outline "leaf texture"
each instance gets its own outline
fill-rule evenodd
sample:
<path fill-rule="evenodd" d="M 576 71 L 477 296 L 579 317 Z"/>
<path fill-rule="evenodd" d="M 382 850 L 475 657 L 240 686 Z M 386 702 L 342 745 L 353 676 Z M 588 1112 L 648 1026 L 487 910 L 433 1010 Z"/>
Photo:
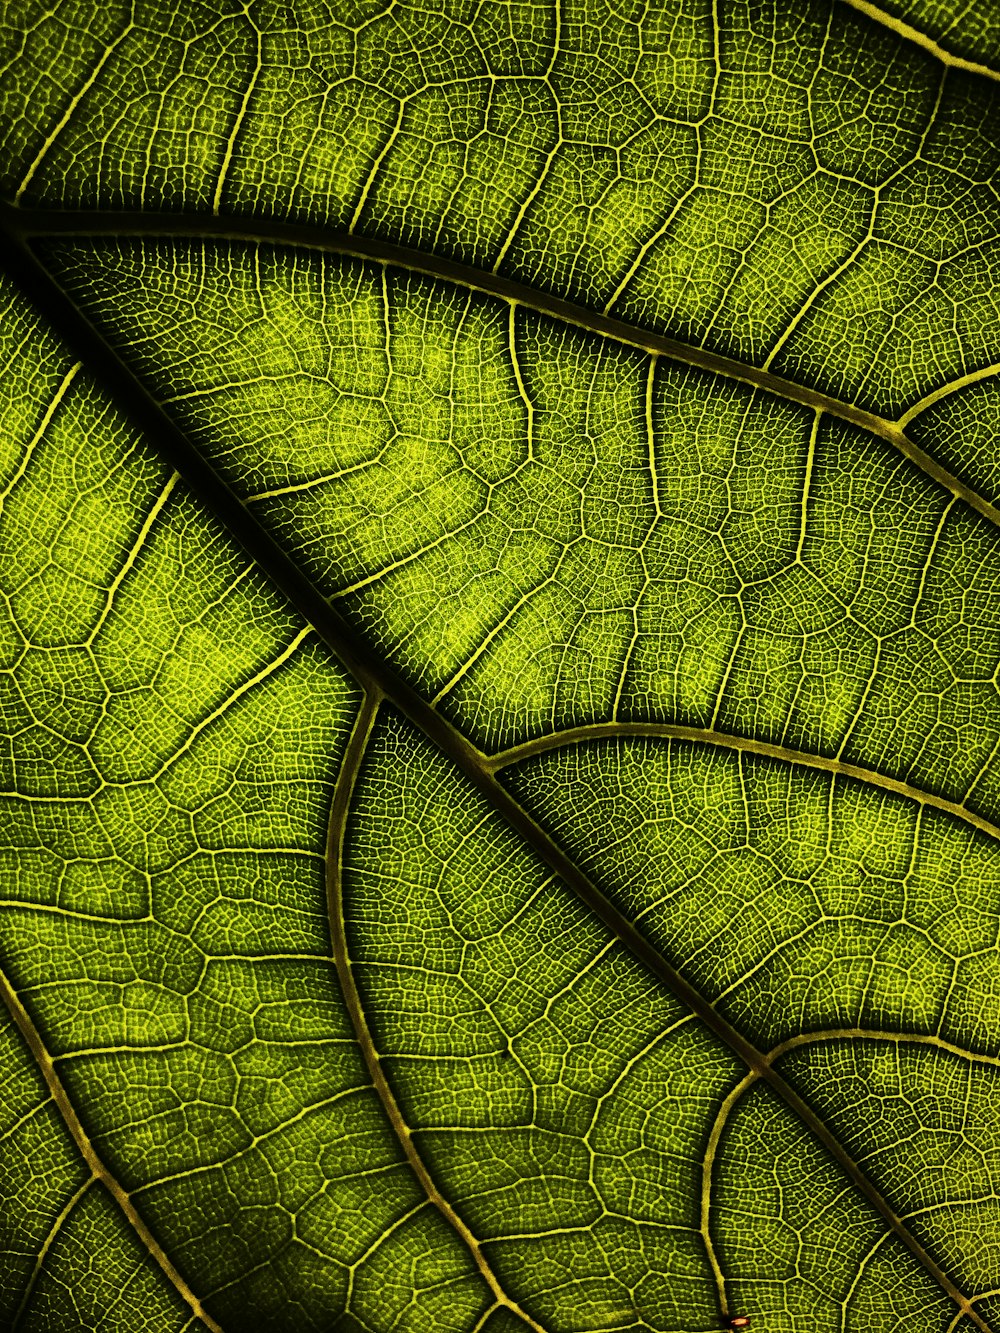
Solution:
<path fill-rule="evenodd" d="M 14 1330 L 341 1330 L 345 1333 L 707 1333 L 744 1314 L 761 1333 L 995 1333 L 1000 1327 L 1000 928 L 1000 516 L 996 458 L 1000 32 L 988 5 L 871 3 L 465 4 L 33 5 L 17 0 L 3 19 L 3 437 L 0 455 L 3 865 L 0 1326 Z"/>

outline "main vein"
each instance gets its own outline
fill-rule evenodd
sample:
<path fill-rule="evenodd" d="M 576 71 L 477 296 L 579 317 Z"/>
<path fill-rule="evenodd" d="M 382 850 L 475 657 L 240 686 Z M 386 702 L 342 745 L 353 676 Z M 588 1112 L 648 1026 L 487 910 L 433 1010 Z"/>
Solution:
<path fill-rule="evenodd" d="M 265 224 L 206 214 L 169 215 L 140 212 L 25 210 L 0 203 L 0 226 L 12 244 L 25 243 L 32 237 L 138 237 L 167 239 L 224 240 L 253 244 L 288 245 L 363 260 L 451 283 L 541 314 L 614 342 L 735 380 L 850 423 L 890 443 L 931 478 L 994 524 L 1000 528 L 1000 508 L 944 467 L 911 440 L 900 423 L 748 363 L 667 336 L 558 297 L 515 280 L 443 257 L 352 233 L 338 233 L 316 225 L 270 221 Z M 935 390 L 927 399 L 937 401 L 948 393 L 949 386 Z M 967 383 L 966 375 L 956 385 Z"/>
<path fill-rule="evenodd" d="M 786 1103 L 841 1167 L 901 1242 L 983 1333 L 993 1333 L 896 1214 L 875 1186 L 812 1109 L 749 1041 L 715 1009 L 587 876 L 575 862 L 499 782 L 487 758 L 386 663 L 342 617 L 248 510 L 54 281 L 19 234 L 7 230 L 0 252 L 0 263 L 15 286 L 52 323 L 132 426 L 141 432 L 277 588 L 313 626 L 370 698 L 384 697 L 403 713 L 460 771 L 503 821 L 569 886 L 607 930 Z"/>

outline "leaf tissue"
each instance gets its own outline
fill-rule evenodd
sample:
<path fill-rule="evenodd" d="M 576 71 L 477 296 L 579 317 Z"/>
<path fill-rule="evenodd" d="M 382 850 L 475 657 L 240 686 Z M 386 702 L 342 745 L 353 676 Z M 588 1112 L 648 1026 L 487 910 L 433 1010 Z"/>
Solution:
<path fill-rule="evenodd" d="M 1000 1333 L 1000 10 L 989 0 L 10 0 L 2 17 L 0 580 L 0 1328 L 25 1333 L 705 1333 L 751 1321 L 753 1333 Z"/>

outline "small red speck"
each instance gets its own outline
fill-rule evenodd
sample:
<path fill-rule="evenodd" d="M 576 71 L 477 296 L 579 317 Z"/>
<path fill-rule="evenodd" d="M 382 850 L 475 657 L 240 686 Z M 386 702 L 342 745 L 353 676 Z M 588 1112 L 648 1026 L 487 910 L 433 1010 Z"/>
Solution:
<path fill-rule="evenodd" d="M 750 1324 L 750 1318 L 747 1316 L 734 1316 L 729 1321 L 729 1327 L 733 1329 L 747 1328 Z"/>

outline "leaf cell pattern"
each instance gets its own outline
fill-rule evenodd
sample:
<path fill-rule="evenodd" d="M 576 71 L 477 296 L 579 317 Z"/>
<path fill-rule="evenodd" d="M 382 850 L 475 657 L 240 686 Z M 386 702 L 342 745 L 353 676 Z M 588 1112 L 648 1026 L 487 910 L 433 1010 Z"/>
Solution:
<path fill-rule="evenodd" d="M 375 1333 L 708 1333 L 744 1313 L 762 1333 L 995 1333 L 999 1329 L 1000 679 L 997 326 L 1000 33 L 989 5 L 864 0 L 494 3 L 54 4 L 16 2 L 3 17 L 3 433 L 0 442 L 0 857 L 4 866 L 0 963 L 0 1326 L 24 1333 L 304 1329 Z"/>

